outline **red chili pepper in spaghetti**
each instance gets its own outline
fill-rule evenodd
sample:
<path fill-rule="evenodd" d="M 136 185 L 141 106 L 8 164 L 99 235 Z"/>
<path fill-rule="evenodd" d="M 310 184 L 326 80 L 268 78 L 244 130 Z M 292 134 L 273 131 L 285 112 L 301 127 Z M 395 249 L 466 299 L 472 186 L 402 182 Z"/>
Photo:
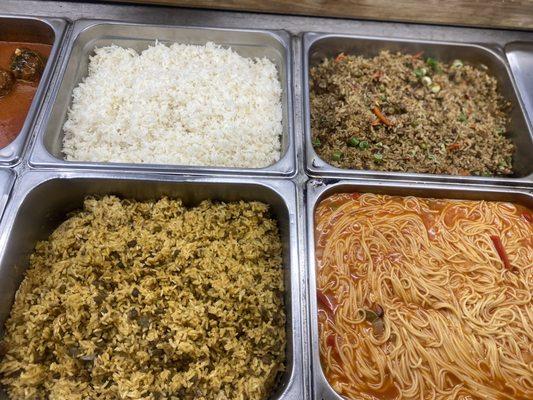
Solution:
<path fill-rule="evenodd" d="M 513 268 L 510 263 L 509 259 L 502 242 L 499 236 L 493 235 L 490 236 L 490 237 L 499 256 L 503 263 L 505 268 L 509 270 L 513 270 Z"/>
<path fill-rule="evenodd" d="M 527 222 L 532 223 L 533 221 L 533 219 L 532 215 L 526 212 L 525 212 L 523 213 L 522 214 L 523 217 Z"/>
<path fill-rule="evenodd" d="M 335 348 L 336 347 L 336 343 L 335 336 L 334 334 L 330 334 L 327 338 L 326 340 L 326 344 L 331 347 Z"/>
<path fill-rule="evenodd" d="M 342 361 L 340 358 L 339 350 L 337 346 L 336 336 L 333 332 L 326 338 L 326 345 L 332 349 L 332 353 L 333 357 L 337 360 L 337 362 L 341 363 Z"/>
<path fill-rule="evenodd" d="M 331 301 L 321 290 L 317 289 L 317 297 L 318 303 L 322 305 L 325 310 L 332 315 L 334 314 L 334 307 Z"/>

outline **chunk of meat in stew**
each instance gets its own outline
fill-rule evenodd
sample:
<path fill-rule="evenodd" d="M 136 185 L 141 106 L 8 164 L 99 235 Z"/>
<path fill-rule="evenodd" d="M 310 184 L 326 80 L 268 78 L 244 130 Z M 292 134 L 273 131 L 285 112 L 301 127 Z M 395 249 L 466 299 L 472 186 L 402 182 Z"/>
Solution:
<path fill-rule="evenodd" d="M 22 49 L 17 48 L 14 53 L 11 60 L 11 69 L 15 77 L 21 80 L 33 82 L 37 82 L 40 78 L 43 71 L 45 63 L 41 55 L 34 51 L 22 48 Z"/>
<path fill-rule="evenodd" d="M 15 78 L 11 72 L 0 68 L 0 97 L 9 94 L 13 87 L 15 82 Z"/>

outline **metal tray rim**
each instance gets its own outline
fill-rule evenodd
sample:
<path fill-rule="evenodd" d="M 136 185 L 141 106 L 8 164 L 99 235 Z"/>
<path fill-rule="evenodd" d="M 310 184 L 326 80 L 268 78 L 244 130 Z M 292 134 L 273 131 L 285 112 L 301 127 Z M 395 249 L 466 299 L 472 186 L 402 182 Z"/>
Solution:
<path fill-rule="evenodd" d="M 326 180 L 316 179 L 311 179 L 305 185 L 306 192 L 305 197 L 306 206 L 305 215 L 305 241 L 308 285 L 307 289 L 309 330 L 308 338 L 310 347 L 312 399 L 319 400 L 333 399 L 338 400 L 344 400 L 344 398 L 334 390 L 328 381 L 323 371 L 320 359 L 318 345 L 317 303 L 316 296 L 316 270 L 314 228 L 314 211 L 319 199 L 327 193 L 339 186 L 350 186 L 355 191 L 362 187 L 385 190 L 404 189 L 413 189 L 425 191 L 437 190 L 444 191 L 460 191 L 462 195 L 453 195 L 449 198 L 461 198 L 465 193 L 476 193 L 488 195 L 492 193 L 523 196 L 533 200 L 533 191 L 525 189 L 484 185 L 470 186 L 456 184 L 434 183 L 427 184 L 416 182 L 355 179 Z M 432 197 L 429 192 L 427 197 Z"/>
<path fill-rule="evenodd" d="M 283 43 L 282 40 L 288 40 L 290 37 L 290 33 L 284 29 L 274 29 L 270 30 L 246 28 L 230 28 L 213 26 L 193 25 L 183 25 L 163 24 L 132 22 L 109 19 L 80 18 L 74 22 L 74 35 L 78 35 L 87 29 L 97 25 L 105 24 L 116 25 L 126 25 L 143 27 L 145 26 L 149 26 L 165 28 L 195 29 L 208 30 L 225 31 L 230 32 L 234 31 L 253 32 L 264 34 L 267 34 L 279 40 Z"/>
<path fill-rule="evenodd" d="M 114 20 L 96 19 L 81 19 L 74 22 L 70 38 L 63 44 L 64 50 L 64 56 L 57 73 L 57 78 L 53 85 L 50 96 L 51 100 L 45 111 L 46 115 L 36 128 L 36 139 L 31 149 L 28 161 L 31 166 L 49 168 L 68 168 L 114 170 L 150 171 L 161 173 L 207 175 L 215 174 L 220 175 L 237 175 L 241 174 L 253 176 L 279 176 L 294 177 L 297 172 L 297 157 L 294 121 L 294 96 L 293 71 L 294 65 L 291 36 L 288 31 L 281 29 L 268 30 L 260 29 L 250 29 L 220 28 L 212 26 L 175 25 L 146 23 L 137 23 Z M 166 29 L 189 29 L 210 31 L 256 33 L 268 36 L 278 41 L 284 50 L 285 64 L 286 93 L 282 94 L 287 97 L 287 147 L 285 152 L 279 160 L 269 166 L 261 168 L 248 168 L 205 166 L 198 166 L 138 163 L 109 163 L 85 161 L 69 161 L 58 158 L 49 153 L 44 144 L 44 137 L 54 102 L 57 97 L 75 42 L 81 33 L 98 25 L 112 25 L 146 27 L 156 27 Z"/>
<path fill-rule="evenodd" d="M 11 193 L 17 177 L 16 171 L 15 170 L 2 167 L 0 170 L 0 223 L 10 200 Z"/>
<path fill-rule="evenodd" d="M 533 185 L 533 173 L 523 177 L 515 178 L 487 177 L 467 176 L 468 177 L 439 174 L 412 173 L 346 169 L 335 167 L 325 161 L 315 152 L 311 142 L 310 110 L 309 95 L 309 50 L 314 43 L 327 38 L 341 38 L 359 40 L 391 41 L 393 42 L 431 44 L 460 46 L 467 48 L 475 48 L 488 53 L 499 60 L 505 69 L 522 114 L 531 140 L 533 141 L 533 129 L 521 95 L 517 87 L 516 81 L 503 49 L 499 45 L 495 48 L 485 43 L 458 42 L 420 39 L 396 37 L 349 34 L 339 34 L 315 32 L 305 32 L 302 36 L 302 64 L 303 68 L 302 79 L 302 92 L 304 128 L 304 142 L 305 172 L 311 177 L 330 177 L 341 176 L 345 178 L 351 178 L 366 177 L 372 179 L 380 179 L 384 178 L 433 181 L 440 182 L 482 184 L 489 185 L 493 184 L 510 185 Z"/>
<path fill-rule="evenodd" d="M 506 43 L 503 49 L 511 71 L 512 71 L 514 80 L 519 93 L 521 94 L 525 109 L 531 125 L 533 126 L 533 101 L 528 96 L 532 97 L 528 92 L 526 86 L 527 79 L 524 72 L 518 62 L 517 58 L 513 53 L 518 50 L 516 48 L 522 46 L 531 47 L 531 53 L 533 53 L 533 39 L 529 41 L 524 40 L 518 41 L 511 41 Z"/>
<path fill-rule="evenodd" d="M 64 18 L 40 16 L 28 16 L 21 14 L 0 14 L 0 18 L 17 20 L 21 19 L 30 20 L 46 24 L 51 28 L 55 35 L 50 54 L 35 95 L 27 114 L 22 129 L 14 140 L 4 148 L 0 149 L 0 165 L 16 165 L 22 158 L 26 149 L 31 142 L 41 111 L 46 106 L 47 98 L 47 94 L 52 85 L 55 72 L 59 63 L 61 53 L 65 34 L 70 24 L 69 20 Z"/>

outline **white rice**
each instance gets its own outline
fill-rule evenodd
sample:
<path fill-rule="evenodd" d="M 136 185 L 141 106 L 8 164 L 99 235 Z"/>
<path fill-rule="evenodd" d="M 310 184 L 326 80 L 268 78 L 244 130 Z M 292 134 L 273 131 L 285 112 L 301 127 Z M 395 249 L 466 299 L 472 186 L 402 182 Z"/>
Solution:
<path fill-rule="evenodd" d="M 281 87 L 275 65 L 268 59 L 248 59 L 212 43 L 203 46 L 176 44 L 169 46 L 157 43 L 140 53 L 113 45 L 96 49 L 90 60 L 88 77 L 73 90 L 73 102 L 64 126 L 63 151 L 68 161 L 83 161 L 174 164 L 258 168 L 270 165 L 280 159 L 280 138 L 282 131 Z"/>

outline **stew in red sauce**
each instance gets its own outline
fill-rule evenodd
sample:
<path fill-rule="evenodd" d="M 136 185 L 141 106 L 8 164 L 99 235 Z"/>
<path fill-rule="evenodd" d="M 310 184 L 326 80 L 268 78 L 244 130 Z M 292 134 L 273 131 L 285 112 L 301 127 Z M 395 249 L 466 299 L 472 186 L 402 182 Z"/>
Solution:
<path fill-rule="evenodd" d="M 34 97 L 40 81 L 40 77 L 33 82 L 24 80 L 16 80 L 12 89 L 6 95 L 0 96 L 0 148 L 5 147 L 17 137 L 21 130 Z M 50 53 L 52 45 L 34 43 L 10 42 L 0 41 L 0 69 L 10 72 L 11 60 L 16 49 L 27 49 L 37 53 L 42 57 L 45 63 Z"/>

